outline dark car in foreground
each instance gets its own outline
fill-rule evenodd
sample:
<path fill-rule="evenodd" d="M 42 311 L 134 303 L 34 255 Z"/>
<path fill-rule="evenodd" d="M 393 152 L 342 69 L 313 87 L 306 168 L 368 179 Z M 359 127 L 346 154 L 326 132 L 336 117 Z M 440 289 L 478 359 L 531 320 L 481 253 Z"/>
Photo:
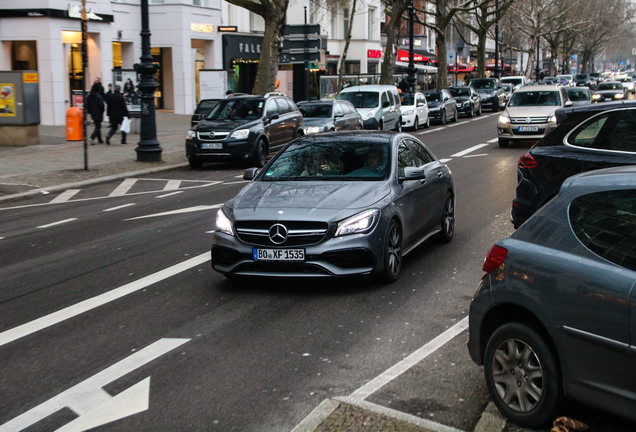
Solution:
<path fill-rule="evenodd" d="M 482 111 L 482 98 L 472 86 L 463 86 L 461 87 L 449 87 L 448 89 L 455 99 L 457 107 L 458 114 L 473 118 L 476 115 L 481 115 Z"/>
<path fill-rule="evenodd" d="M 255 165 L 261 167 L 266 163 L 268 153 L 277 150 L 296 137 L 304 134 L 302 115 L 293 101 L 281 93 L 273 92 L 264 96 L 250 95 L 229 97 L 219 101 L 209 113 L 196 125 L 187 132 L 185 145 L 188 162 L 192 168 L 200 168 L 205 161 L 226 160 L 250 161 Z"/>
<path fill-rule="evenodd" d="M 626 101 L 613 103 L 585 105 L 558 110 L 556 114 L 560 124 L 552 133 L 541 140 L 518 160 L 518 183 L 512 205 L 511 219 L 514 226 L 518 227 L 543 205 L 556 195 L 563 181 L 572 175 L 591 170 L 636 163 L 636 101 Z"/>
<path fill-rule="evenodd" d="M 396 280 L 401 270 L 403 257 L 426 239 L 435 236 L 444 243 L 453 239 L 455 198 L 453 177 L 448 167 L 440 161 L 414 136 L 397 132 L 358 131 L 307 135 L 288 144 L 258 174 L 256 168 L 246 170 L 244 178 L 252 181 L 217 211 L 212 250 L 212 267 L 227 276 L 292 277 L 324 277 L 374 275 L 388 281 Z"/>
<path fill-rule="evenodd" d="M 297 105 L 303 117 L 305 134 L 334 131 L 347 130 L 358 130 L 363 129 L 363 119 L 354 106 L 348 100 L 316 100 L 314 101 L 308 101 L 298 102 Z"/>
<path fill-rule="evenodd" d="M 560 414 L 564 397 L 636 421 L 636 336 L 636 174 L 636 167 L 630 166 L 593 171 L 574 176 L 563 183 L 559 194 L 510 237 L 497 242 L 490 250 L 483 265 L 484 275 L 470 304 L 468 350 L 473 361 L 483 366 L 487 388 L 498 409 L 512 422 L 525 427 L 540 427 Z"/>

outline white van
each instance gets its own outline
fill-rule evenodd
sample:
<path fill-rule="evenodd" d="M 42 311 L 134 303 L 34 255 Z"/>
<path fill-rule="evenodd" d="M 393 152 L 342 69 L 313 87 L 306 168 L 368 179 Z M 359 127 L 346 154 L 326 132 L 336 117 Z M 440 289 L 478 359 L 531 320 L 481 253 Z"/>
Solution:
<path fill-rule="evenodd" d="M 527 77 L 523 76 L 507 76 L 505 77 L 501 77 L 500 79 L 500 83 L 508 83 L 513 85 L 513 89 L 515 90 L 527 84 L 529 82 L 528 81 Z"/>
<path fill-rule="evenodd" d="M 338 94 L 337 99 L 342 99 L 350 101 L 361 115 L 364 121 L 364 129 L 381 130 L 396 130 L 401 131 L 401 103 L 399 93 L 397 87 L 392 85 L 363 85 L 361 86 L 354 86 L 345 88 Z"/>

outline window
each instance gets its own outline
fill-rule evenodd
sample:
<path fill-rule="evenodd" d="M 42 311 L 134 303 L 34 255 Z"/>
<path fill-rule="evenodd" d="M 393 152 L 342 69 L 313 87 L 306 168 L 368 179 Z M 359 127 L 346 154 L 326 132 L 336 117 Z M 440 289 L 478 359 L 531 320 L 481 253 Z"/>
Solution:
<path fill-rule="evenodd" d="M 375 39 L 375 34 L 376 12 L 376 8 L 373 8 L 369 7 L 368 12 L 368 39 L 371 41 Z"/>
<path fill-rule="evenodd" d="M 335 105 L 334 103 L 334 116 L 340 116 L 344 115 L 343 108 L 341 105 L 341 104 L 336 103 Z"/>
<path fill-rule="evenodd" d="M 276 104 L 276 100 L 272 99 L 267 102 L 266 113 L 267 116 L 271 116 L 272 114 L 277 113 L 279 112 L 277 102 Z"/>
<path fill-rule="evenodd" d="M 385 102 L 389 102 L 390 105 L 389 97 L 386 91 L 381 93 L 381 104 L 383 107 Z"/>
<path fill-rule="evenodd" d="M 343 30 L 344 28 L 343 38 L 346 38 L 348 34 L 350 21 L 349 14 L 349 10 L 350 9 L 346 8 L 343 11 Z"/>
<path fill-rule="evenodd" d="M 594 193 L 576 198 L 571 202 L 569 216 L 574 233 L 577 237 L 589 250 L 610 261 L 632 270 L 636 270 L 636 190 L 618 190 L 614 191 Z"/>
<path fill-rule="evenodd" d="M 567 138 L 567 143 L 576 146 L 604 150 L 610 150 L 628 152 L 636 152 L 636 136 L 633 131 L 636 130 L 636 110 L 620 110 L 618 111 L 610 111 L 594 117 L 576 128 Z"/>
<path fill-rule="evenodd" d="M 408 141 L 408 144 L 412 151 L 414 156 L 415 162 L 417 166 L 421 166 L 429 163 L 434 161 L 434 159 L 427 150 L 418 143 L 414 141 Z"/>
<path fill-rule="evenodd" d="M 417 167 L 410 148 L 406 141 L 399 143 L 397 156 L 398 166 L 398 176 L 403 177 L 404 175 L 404 167 Z"/>

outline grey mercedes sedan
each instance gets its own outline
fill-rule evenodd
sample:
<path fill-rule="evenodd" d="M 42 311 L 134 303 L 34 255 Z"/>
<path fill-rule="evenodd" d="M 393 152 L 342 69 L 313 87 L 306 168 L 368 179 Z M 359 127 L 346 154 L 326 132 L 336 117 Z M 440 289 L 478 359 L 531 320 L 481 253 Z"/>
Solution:
<path fill-rule="evenodd" d="M 399 278 L 403 256 L 432 236 L 446 243 L 453 239 L 455 220 L 455 190 L 451 170 L 436 158 L 424 144 L 409 134 L 393 132 L 357 131 L 310 135 L 294 140 L 278 152 L 263 169 L 251 168 L 245 171 L 244 179 L 253 180 L 218 211 L 212 249 L 212 267 L 227 276 L 326 277 L 373 275 L 390 282 Z"/>

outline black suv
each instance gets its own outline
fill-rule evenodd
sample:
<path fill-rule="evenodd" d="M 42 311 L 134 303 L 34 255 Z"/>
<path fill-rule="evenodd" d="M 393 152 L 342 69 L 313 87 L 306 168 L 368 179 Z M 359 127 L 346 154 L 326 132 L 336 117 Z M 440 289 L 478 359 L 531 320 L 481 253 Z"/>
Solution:
<path fill-rule="evenodd" d="M 296 137 L 304 134 L 302 115 L 293 101 L 283 94 L 274 92 L 263 96 L 253 95 L 237 96 L 221 100 L 214 107 L 200 122 L 189 130 L 186 137 L 186 154 L 191 168 L 200 168 L 205 161 L 232 159 L 250 162 L 259 167 L 264 166 L 269 152 L 277 150 Z"/>
<path fill-rule="evenodd" d="M 518 166 L 518 183 L 512 205 L 511 220 L 516 229 L 542 206 L 557 194 L 564 180 L 575 174 L 592 170 L 622 165 L 636 164 L 636 101 L 624 101 L 571 107 L 558 109 L 556 115 L 559 125 L 519 159 Z"/>
<path fill-rule="evenodd" d="M 472 86 L 481 97 L 482 99 L 481 103 L 483 108 L 489 108 L 493 111 L 499 111 L 505 107 L 506 99 L 505 93 L 498 78 L 478 78 L 470 80 L 470 86 Z"/>

